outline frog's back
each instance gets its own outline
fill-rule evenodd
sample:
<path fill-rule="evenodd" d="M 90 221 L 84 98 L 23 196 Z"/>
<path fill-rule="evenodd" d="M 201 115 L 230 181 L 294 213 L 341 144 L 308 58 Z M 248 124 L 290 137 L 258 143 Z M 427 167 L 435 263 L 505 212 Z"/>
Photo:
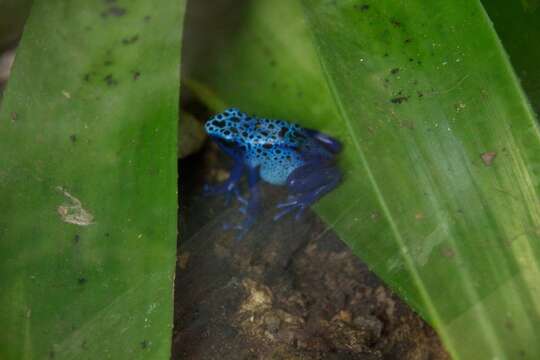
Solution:
<path fill-rule="evenodd" d="M 250 116 L 236 109 L 230 109 L 221 114 L 217 115 L 215 119 L 223 123 L 222 132 L 229 132 L 234 136 L 237 143 L 244 148 L 244 160 L 249 167 L 260 167 L 260 173 L 263 180 L 276 185 L 283 185 L 286 181 L 289 174 L 297 168 L 314 158 L 330 158 L 331 154 L 323 148 L 310 136 L 306 130 L 297 124 L 281 120 L 261 118 Z"/>

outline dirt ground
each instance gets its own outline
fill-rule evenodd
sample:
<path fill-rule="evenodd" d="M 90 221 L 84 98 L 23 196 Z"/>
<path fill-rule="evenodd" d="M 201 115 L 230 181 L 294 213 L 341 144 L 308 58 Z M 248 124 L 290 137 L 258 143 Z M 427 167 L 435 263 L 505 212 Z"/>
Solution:
<path fill-rule="evenodd" d="M 235 241 L 233 232 L 223 230 L 223 224 L 232 223 L 241 219 L 236 202 L 225 207 L 223 198 L 208 198 L 200 196 L 202 183 L 227 177 L 227 165 L 214 146 L 206 144 L 203 152 L 181 161 L 181 227 L 175 289 L 175 324 L 173 338 L 173 359 L 412 359 L 449 359 L 435 332 L 374 275 L 312 211 L 300 222 L 286 218 L 276 223 L 265 215 L 246 237 L 240 241 Z M 266 198 L 274 199 L 284 195 L 281 190 L 266 185 L 263 189 Z"/>

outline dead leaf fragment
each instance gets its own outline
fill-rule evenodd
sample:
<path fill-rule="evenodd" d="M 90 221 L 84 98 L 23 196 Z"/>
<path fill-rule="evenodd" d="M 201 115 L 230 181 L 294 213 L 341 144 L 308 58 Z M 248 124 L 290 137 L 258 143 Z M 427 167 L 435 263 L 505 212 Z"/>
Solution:
<path fill-rule="evenodd" d="M 63 221 L 69 223 L 81 226 L 87 226 L 93 224 L 93 215 L 82 207 L 82 204 L 80 200 L 73 196 L 62 187 L 58 186 L 56 189 L 64 194 L 68 202 L 65 202 L 59 206 L 58 205 L 57 211 Z"/>
<path fill-rule="evenodd" d="M 481 158 L 483 162 L 486 166 L 491 166 L 491 165 L 495 158 L 497 154 L 497 153 L 493 151 L 488 151 L 490 152 L 485 152 L 481 154 Z"/>

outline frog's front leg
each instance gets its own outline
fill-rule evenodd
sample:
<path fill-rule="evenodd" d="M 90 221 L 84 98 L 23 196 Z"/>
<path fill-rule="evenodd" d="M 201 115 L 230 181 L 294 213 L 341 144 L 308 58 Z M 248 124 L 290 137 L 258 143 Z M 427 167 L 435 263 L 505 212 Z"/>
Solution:
<path fill-rule="evenodd" d="M 306 209 L 327 193 L 336 187 L 341 180 L 341 173 L 335 164 L 331 163 L 312 162 L 304 165 L 294 170 L 287 178 L 287 186 L 290 194 L 286 202 L 281 203 L 276 206 L 283 210 L 274 216 L 274 220 L 277 220 L 293 210 L 297 210 L 296 219 L 298 220 Z"/>
<path fill-rule="evenodd" d="M 244 201 L 240 194 L 240 181 L 244 172 L 244 162 L 240 159 L 235 159 L 233 167 L 231 170 L 229 178 L 221 184 L 215 186 L 211 186 L 207 184 L 204 186 L 203 191 L 204 195 L 218 195 L 225 194 L 226 200 L 226 204 L 229 204 L 231 199 L 234 194 L 240 202 Z"/>
<path fill-rule="evenodd" d="M 259 179 L 259 167 L 251 167 L 247 166 L 249 195 L 248 200 L 242 199 L 241 201 L 243 205 L 239 210 L 245 215 L 245 219 L 239 224 L 233 227 L 239 231 L 236 238 L 238 240 L 242 239 L 245 235 L 255 223 L 261 212 L 262 207 L 261 204 L 261 195 L 258 183 Z"/>

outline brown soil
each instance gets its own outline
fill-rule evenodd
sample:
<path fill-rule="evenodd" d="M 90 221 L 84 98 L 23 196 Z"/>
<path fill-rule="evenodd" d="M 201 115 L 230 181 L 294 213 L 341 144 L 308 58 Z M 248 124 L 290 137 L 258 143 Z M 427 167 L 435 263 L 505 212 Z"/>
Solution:
<path fill-rule="evenodd" d="M 300 222 L 289 219 L 273 222 L 270 215 L 264 216 L 246 237 L 236 242 L 232 232 L 223 230 L 223 224 L 241 220 L 237 204 L 225 207 L 221 198 L 204 198 L 200 196 L 200 186 L 205 180 L 223 177 L 224 169 L 216 170 L 223 161 L 212 146 L 207 146 L 205 153 L 181 162 L 184 185 L 182 200 L 182 227 L 176 279 L 175 306 L 175 326 L 173 338 L 173 359 L 431 359 L 449 359 L 434 331 L 373 274 L 314 213 L 310 213 Z M 264 186 L 265 198 L 277 198 L 284 194 L 278 189 Z"/>

